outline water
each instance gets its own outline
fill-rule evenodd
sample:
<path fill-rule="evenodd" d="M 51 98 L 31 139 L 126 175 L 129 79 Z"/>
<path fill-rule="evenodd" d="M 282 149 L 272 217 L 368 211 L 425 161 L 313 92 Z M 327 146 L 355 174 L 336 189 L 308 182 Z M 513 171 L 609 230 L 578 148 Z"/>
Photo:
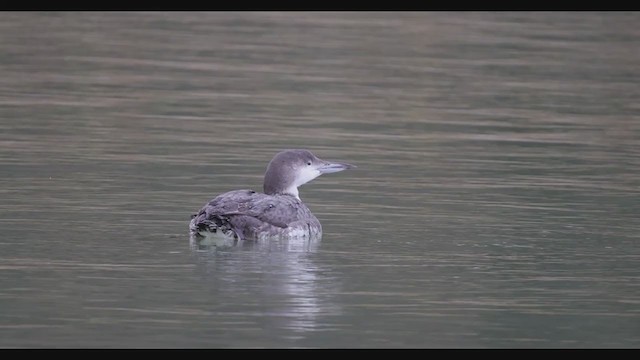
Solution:
<path fill-rule="evenodd" d="M 272 348 L 451 347 L 455 348 L 588 347 L 640 348 L 640 105 L 640 17 L 639 13 L 248 13 L 9 13 L 0 14 L 0 347 L 149 347 Z M 300 189 L 301 196 L 324 225 L 323 241 L 247 245 L 223 251 L 191 249 L 188 238 L 189 215 L 218 193 L 239 188 L 260 189 L 266 163 L 280 148 L 309 148 L 322 158 L 355 163 L 359 169 L 321 177 Z"/>

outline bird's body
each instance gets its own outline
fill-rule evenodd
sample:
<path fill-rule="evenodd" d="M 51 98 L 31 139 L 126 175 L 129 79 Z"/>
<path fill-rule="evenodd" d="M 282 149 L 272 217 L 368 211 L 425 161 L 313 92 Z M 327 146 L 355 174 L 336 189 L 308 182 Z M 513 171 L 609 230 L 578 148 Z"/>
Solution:
<path fill-rule="evenodd" d="M 314 237 L 323 233 L 320 223 L 304 203 L 292 195 L 268 195 L 250 190 L 235 190 L 220 195 L 210 201 L 192 219 L 190 228 L 191 232 L 206 236 L 206 233 L 220 233 L 242 240 L 264 240 L 269 238 L 308 237 Z"/>

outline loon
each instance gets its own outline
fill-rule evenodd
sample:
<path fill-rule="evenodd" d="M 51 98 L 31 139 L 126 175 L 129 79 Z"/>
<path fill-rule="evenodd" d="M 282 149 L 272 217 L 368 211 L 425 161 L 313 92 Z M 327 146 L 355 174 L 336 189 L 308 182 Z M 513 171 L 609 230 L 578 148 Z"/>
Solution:
<path fill-rule="evenodd" d="M 321 224 L 299 197 L 298 187 L 324 174 L 337 172 L 357 167 L 347 163 L 323 161 L 310 151 L 302 149 L 294 149 L 278 152 L 269 163 L 264 176 L 263 193 L 247 189 L 230 191 L 213 198 L 197 213 L 192 215 L 189 227 L 191 238 L 197 240 L 214 237 L 214 242 L 225 241 L 262 241 L 272 239 L 309 238 L 315 240 L 322 236 Z"/>

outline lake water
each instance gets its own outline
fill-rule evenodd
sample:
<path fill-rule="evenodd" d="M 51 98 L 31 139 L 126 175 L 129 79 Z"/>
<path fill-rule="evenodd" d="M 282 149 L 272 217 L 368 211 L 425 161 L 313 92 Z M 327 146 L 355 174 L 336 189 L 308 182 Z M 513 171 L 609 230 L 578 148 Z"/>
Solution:
<path fill-rule="evenodd" d="M 0 17 L 0 347 L 325 348 L 640 348 L 640 26 L 640 13 L 609 12 L 543 13 L 512 12 L 356 13 L 229 13 L 5 12 Z M 190 247 L 188 232 L 189 216 L 218 193 L 241 188 L 261 190 L 264 168 L 273 155 L 283 148 L 308 148 L 321 158 L 354 163 L 359 169 L 323 176 L 300 188 L 300 195 L 324 226 L 322 241 L 251 244 L 224 250 Z"/>

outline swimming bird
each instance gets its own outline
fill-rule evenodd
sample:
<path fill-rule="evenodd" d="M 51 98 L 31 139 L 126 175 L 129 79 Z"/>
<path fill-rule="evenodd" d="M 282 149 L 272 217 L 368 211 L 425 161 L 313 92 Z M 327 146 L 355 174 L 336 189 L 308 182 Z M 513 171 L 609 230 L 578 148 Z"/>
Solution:
<path fill-rule="evenodd" d="M 213 198 L 197 213 L 192 215 L 189 227 L 191 237 L 202 238 L 213 237 L 224 240 L 250 240 L 257 241 L 278 238 L 282 239 L 299 238 L 318 238 L 322 236 L 322 228 L 320 222 L 300 199 L 298 187 L 323 174 L 333 173 L 356 167 L 346 163 L 324 161 L 305 149 L 282 150 L 275 155 L 269 163 L 264 176 L 263 193 L 247 189 L 230 191 Z"/>

